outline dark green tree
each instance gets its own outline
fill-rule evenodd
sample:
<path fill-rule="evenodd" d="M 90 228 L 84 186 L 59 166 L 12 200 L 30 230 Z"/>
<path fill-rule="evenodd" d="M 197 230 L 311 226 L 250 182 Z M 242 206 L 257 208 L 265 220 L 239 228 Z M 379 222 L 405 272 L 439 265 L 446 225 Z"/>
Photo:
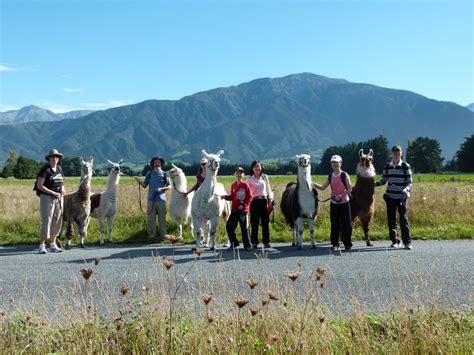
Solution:
<path fill-rule="evenodd" d="M 35 178 L 43 165 L 40 163 L 32 159 L 26 157 L 20 156 L 18 159 L 16 164 L 13 170 L 13 176 L 18 179 L 28 179 Z"/>
<path fill-rule="evenodd" d="M 408 142 L 408 149 L 406 153 L 406 159 L 412 167 L 414 172 L 419 173 L 433 173 L 441 170 L 443 159 L 441 156 L 441 148 L 438 140 L 426 137 L 419 137 L 414 140 Z"/>
<path fill-rule="evenodd" d="M 63 172 L 65 176 L 80 176 L 81 174 L 81 168 L 80 157 L 64 157 L 60 162 Z"/>
<path fill-rule="evenodd" d="M 10 150 L 9 151 L 9 158 L 8 158 L 4 167 L 0 175 L 5 178 L 12 177 L 14 168 L 17 163 L 17 155 L 16 150 L 12 149 Z"/>
<path fill-rule="evenodd" d="M 466 172 L 474 172 L 474 133 L 469 137 L 465 137 L 465 141 L 460 147 L 455 156 L 457 164 L 459 171 Z"/>

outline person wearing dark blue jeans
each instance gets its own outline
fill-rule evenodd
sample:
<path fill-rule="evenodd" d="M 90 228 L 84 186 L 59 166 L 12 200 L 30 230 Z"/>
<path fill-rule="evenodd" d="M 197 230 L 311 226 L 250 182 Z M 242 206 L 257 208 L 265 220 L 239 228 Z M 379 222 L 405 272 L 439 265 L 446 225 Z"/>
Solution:
<path fill-rule="evenodd" d="M 237 224 L 240 224 L 241 233 L 242 235 L 242 239 L 245 249 L 249 249 L 251 247 L 250 243 L 248 230 L 247 223 L 247 213 L 242 211 L 233 211 L 230 216 L 228 220 L 226 225 L 226 229 L 231 245 L 231 247 L 235 248 L 239 246 L 239 241 L 237 240 L 236 233 Z"/>

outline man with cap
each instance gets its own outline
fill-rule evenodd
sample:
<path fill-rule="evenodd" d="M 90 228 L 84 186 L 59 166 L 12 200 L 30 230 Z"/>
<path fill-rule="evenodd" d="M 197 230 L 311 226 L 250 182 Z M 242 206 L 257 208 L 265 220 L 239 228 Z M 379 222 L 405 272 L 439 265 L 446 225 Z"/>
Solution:
<path fill-rule="evenodd" d="M 251 201 L 252 201 L 252 190 L 247 182 L 241 181 L 244 175 L 244 169 L 241 167 L 236 167 L 234 175 L 237 180 L 231 186 L 231 191 L 230 195 L 223 196 L 221 197 L 232 202 L 232 211 L 226 225 L 226 230 L 231 244 L 228 250 L 233 250 L 239 246 L 235 231 L 239 222 L 240 225 L 243 243 L 246 250 L 252 250 L 249 237 L 247 222 L 247 217 Z"/>
<path fill-rule="evenodd" d="M 160 227 L 160 240 L 163 240 L 166 233 L 166 193 L 170 188 L 170 181 L 166 174 L 162 169 L 165 163 L 164 159 L 158 156 L 151 158 L 150 165 L 153 169 L 146 174 L 144 182 L 140 178 L 135 178 L 138 183 L 144 188 L 149 187 L 148 194 L 148 202 L 147 211 L 148 219 L 147 228 L 148 238 L 156 238 L 156 217 L 158 216 Z"/>
<path fill-rule="evenodd" d="M 63 250 L 57 246 L 56 241 L 60 233 L 62 224 L 62 215 L 63 197 L 65 192 L 64 185 L 64 178 L 62 168 L 57 163 L 64 157 L 57 149 L 53 149 L 44 157 L 49 163 L 42 167 L 37 176 L 37 181 L 35 187 L 37 194 L 40 198 L 40 214 L 41 218 L 40 239 L 39 254 L 47 254 L 45 243 L 46 239 L 50 239 L 50 246 L 49 251 L 54 252 L 60 252 Z"/>
<path fill-rule="evenodd" d="M 387 218 L 390 238 L 392 243 L 390 247 L 395 248 L 400 247 L 400 241 L 397 228 L 396 213 L 398 211 L 400 218 L 400 226 L 402 239 L 405 249 L 412 250 L 411 238 L 407 213 L 407 201 L 413 184 L 411 168 L 409 164 L 401 159 L 403 152 L 401 146 L 397 145 L 391 148 L 392 161 L 388 163 L 384 166 L 382 177 L 380 181 L 376 182 L 376 186 L 381 186 L 388 183 L 386 192 L 383 197 L 386 203 L 387 209 Z"/>

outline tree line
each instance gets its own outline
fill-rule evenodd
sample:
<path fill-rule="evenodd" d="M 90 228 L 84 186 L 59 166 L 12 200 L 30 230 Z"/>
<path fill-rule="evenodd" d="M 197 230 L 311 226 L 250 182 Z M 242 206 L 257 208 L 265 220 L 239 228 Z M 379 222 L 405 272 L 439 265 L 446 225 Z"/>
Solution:
<path fill-rule="evenodd" d="M 474 134 L 466 138 L 453 158 L 444 164 L 439 140 L 427 137 L 419 137 L 413 140 L 409 140 L 405 150 L 404 159 L 410 163 L 415 173 L 429 173 L 445 171 L 474 172 Z M 381 172 L 385 163 L 390 159 L 390 150 L 387 138 L 380 134 L 379 136 L 362 142 L 353 142 L 340 146 L 335 145 L 327 148 L 323 153 L 319 162 L 312 162 L 312 173 L 317 174 L 327 174 L 331 171 L 330 160 L 331 156 L 337 154 L 343 157 L 343 169 L 349 173 L 354 174 L 356 166 L 359 160 L 359 150 L 364 148 L 365 152 L 372 148 L 374 152 L 374 164 L 376 171 Z M 0 177 L 6 178 L 11 177 L 19 179 L 28 179 L 35 178 L 38 172 L 44 163 L 22 156 L 18 157 L 16 151 L 12 149 L 9 153 L 9 157 L 0 173 Z M 263 163 L 266 173 L 270 175 L 294 175 L 297 171 L 297 161 L 272 161 Z M 79 157 L 64 157 L 60 162 L 65 176 L 80 176 L 81 163 Z M 233 174 L 235 167 L 241 165 L 249 175 L 250 171 L 250 164 L 222 163 L 219 172 L 223 175 L 229 175 Z M 199 170 L 199 162 L 191 164 L 175 163 L 189 176 L 195 175 Z M 145 175 L 147 171 L 151 170 L 151 166 L 147 164 L 141 171 L 135 171 L 125 165 L 123 169 L 124 174 L 132 176 Z M 104 171 L 99 169 L 94 172 L 96 176 L 104 175 Z M 169 161 L 164 167 L 165 171 L 171 168 Z"/>

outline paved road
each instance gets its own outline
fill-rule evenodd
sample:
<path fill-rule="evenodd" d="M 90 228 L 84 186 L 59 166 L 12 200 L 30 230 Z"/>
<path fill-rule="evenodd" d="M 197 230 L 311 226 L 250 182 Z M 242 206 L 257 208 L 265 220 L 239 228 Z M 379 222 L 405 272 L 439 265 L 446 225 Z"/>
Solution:
<path fill-rule="evenodd" d="M 390 249 L 387 242 L 376 242 L 374 247 L 365 247 L 362 242 L 357 242 L 351 253 L 331 252 L 328 244 L 322 244 L 315 250 L 308 247 L 300 251 L 286 245 L 279 244 L 265 253 L 240 251 L 237 255 L 227 251 L 205 252 L 193 266 L 194 256 L 187 245 L 177 246 L 174 251 L 178 274 L 183 274 L 192 267 L 180 295 L 182 301 L 192 298 L 198 299 L 203 292 L 213 292 L 217 301 L 240 294 L 247 295 L 250 291 L 244 281 L 251 277 L 259 280 L 261 293 L 266 289 L 278 290 L 282 295 L 290 282 L 283 274 L 297 270 L 298 260 L 302 263 L 298 291 L 303 294 L 307 284 L 304 279 L 308 272 L 318 267 L 325 267 L 328 271 L 323 300 L 329 308 L 344 313 L 350 311 L 355 300 L 368 309 L 377 310 L 398 305 L 401 299 L 409 303 L 426 303 L 432 301 L 443 307 L 472 307 L 474 303 L 474 240 L 456 241 L 414 241 L 414 250 Z M 87 249 L 74 249 L 56 254 L 38 255 L 32 246 L 0 247 L 0 306 L 8 310 L 33 309 L 45 305 L 64 304 L 66 299 L 78 300 L 83 293 L 84 281 L 79 270 L 86 267 L 94 269 L 98 272 L 91 278 L 88 291 L 105 302 L 99 308 L 110 302 L 119 302 L 121 297 L 119 290 L 123 286 L 129 287 L 131 295 L 139 295 L 143 286 L 152 289 L 157 298 L 166 292 L 166 272 L 162 264 L 162 256 L 170 257 L 174 250 L 168 245 L 114 245 L 104 247 L 92 246 Z M 99 265 L 95 267 L 94 260 L 97 256 L 101 258 Z"/>

